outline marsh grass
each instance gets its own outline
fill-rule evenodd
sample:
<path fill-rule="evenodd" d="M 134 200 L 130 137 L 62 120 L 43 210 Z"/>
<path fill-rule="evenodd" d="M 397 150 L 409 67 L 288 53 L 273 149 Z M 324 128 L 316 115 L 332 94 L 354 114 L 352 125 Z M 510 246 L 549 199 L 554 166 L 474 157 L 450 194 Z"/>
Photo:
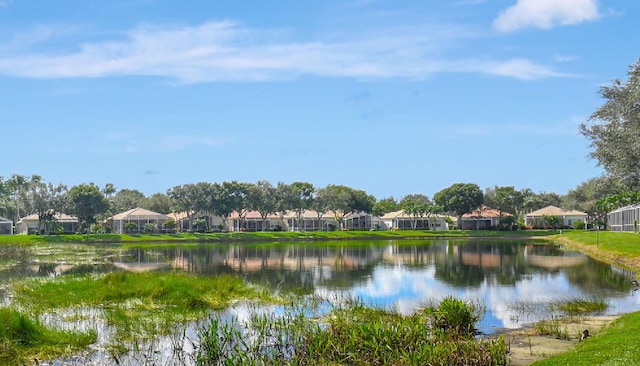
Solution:
<path fill-rule="evenodd" d="M 245 284 L 241 278 L 232 276 L 222 276 L 207 278 L 178 272 L 156 273 L 149 272 L 143 273 L 116 272 L 101 276 L 74 276 L 52 279 L 37 279 L 16 283 L 13 287 L 16 294 L 16 300 L 22 304 L 41 311 L 74 306 L 101 306 L 110 307 L 128 304 L 130 308 L 141 309 L 173 308 L 183 312 L 197 311 L 206 308 L 220 309 L 239 299 L 269 299 L 271 295 L 265 290 Z"/>
<path fill-rule="evenodd" d="M 571 338 L 571 335 L 569 334 L 568 325 L 567 321 L 560 318 L 554 315 L 551 319 L 547 319 L 539 321 L 534 324 L 534 328 L 535 334 L 539 335 L 548 336 L 552 336 L 561 339 L 567 340 Z"/>
<path fill-rule="evenodd" d="M 572 335 L 569 329 L 569 324 L 580 321 L 582 317 L 591 314 L 598 314 L 604 312 L 608 306 L 607 302 L 603 298 L 596 297 L 592 298 L 573 298 L 555 302 L 548 305 L 548 309 L 552 314 L 551 318 L 539 321 L 534 324 L 534 331 L 539 335 L 553 336 L 559 339 L 563 339 L 567 340 L 572 338 L 572 336 L 579 339 L 579 335 Z"/>
<path fill-rule="evenodd" d="M 193 359 L 197 365 L 226 365 L 230 364 L 269 365 L 287 364 L 292 365 L 423 365 L 501 365 L 506 363 L 507 345 L 502 337 L 487 339 L 478 338 L 471 332 L 477 319 L 473 316 L 474 310 L 461 300 L 449 298 L 437 308 L 429 309 L 410 315 L 402 315 L 392 311 L 368 307 L 354 301 L 336 305 L 330 313 L 320 318 L 309 318 L 297 307 L 291 308 L 281 316 L 275 319 L 267 314 L 252 315 L 250 322 L 245 324 L 235 319 L 230 322 L 223 322 L 214 316 L 210 322 L 199 329 Z M 450 326 L 442 328 L 443 320 Z"/>
<path fill-rule="evenodd" d="M 30 318 L 18 311 L 6 308 L 0 308 L 0 364 L 12 365 L 17 364 L 29 364 L 40 358 L 53 357 L 70 353 L 81 349 L 96 341 L 97 335 L 95 331 L 79 332 L 63 331 L 49 328 L 44 326 L 38 321 Z"/>
<path fill-rule="evenodd" d="M 578 298 L 569 299 L 553 303 L 549 305 L 550 311 L 560 311 L 572 316 L 575 315 L 596 314 L 604 312 L 608 308 L 608 304 L 604 298 L 598 297 L 586 298 L 582 297 Z"/>
<path fill-rule="evenodd" d="M 87 307 L 99 308 L 106 323 L 114 332 L 112 339 L 107 347 L 113 355 L 126 351 L 140 343 L 150 342 L 159 335 L 164 335 L 174 331 L 176 325 L 204 317 L 213 309 L 223 309 L 238 300 L 245 299 L 256 301 L 276 301 L 266 290 L 245 283 L 241 278 L 232 276 L 221 276 L 209 278 L 195 276 L 179 272 L 153 273 L 138 273 L 116 272 L 101 276 L 70 276 L 33 279 L 12 284 L 16 302 L 33 314 L 41 314 L 57 309 Z"/>

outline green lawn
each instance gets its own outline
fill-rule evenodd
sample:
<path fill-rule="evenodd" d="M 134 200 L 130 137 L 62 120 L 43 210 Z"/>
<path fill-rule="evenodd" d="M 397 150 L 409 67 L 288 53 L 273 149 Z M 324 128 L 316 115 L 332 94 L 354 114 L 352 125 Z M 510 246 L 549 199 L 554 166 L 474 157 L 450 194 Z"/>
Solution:
<path fill-rule="evenodd" d="M 8 235 L 0 236 L 0 244 L 26 244 L 47 242 L 52 243 L 112 243 L 135 242 L 218 242 L 233 241 L 240 242 L 244 241 L 251 242 L 260 242 L 298 240 L 347 240 L 370 239 L 391 240 L 421 238 L 457 237 L 461 238 L 472 237 L 524 237 L 553 235 L 555 232 L 545 231 L 465 231 L 461 230 L 449 231 L 429 231 L 409 230 L 389 231 L 343 231 L 315 232 L 245 232 L 211 233 L 149 234 L 130 235 L 124 234 L 55 235 Z"/>
<path fill-rule="evenodd" d="M 578 366 L 583 365 L 587 366 L 598 365 L 622 365 L 627 366 L 636 365 L 640 365 L 640 347 L 638 347 L 640 324 L 640 312 L 636 312 L 621 317 L 613 322 L 599 334 L 577 344 L 575 348 L 568 352 L 534 363 L 537 366 L 554 366 L 565 365 Z"/>

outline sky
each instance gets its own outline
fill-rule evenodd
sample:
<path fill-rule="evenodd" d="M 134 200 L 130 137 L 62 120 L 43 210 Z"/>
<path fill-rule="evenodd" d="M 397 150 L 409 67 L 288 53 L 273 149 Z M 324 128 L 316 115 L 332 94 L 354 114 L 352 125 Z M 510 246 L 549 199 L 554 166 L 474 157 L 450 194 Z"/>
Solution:
<path fill-rule="evenodd" d="M 617 78 L 626 80 L 628 67 L 640 58 L 640 0 L 347 0 L 271 1 L 67 0 L 50 1 L 0 0 L 0 105 L 1 177 L 36 174 L 55 184 L 112 183 L 118 189 L 136 189 L 149 195 L 186 183 L 232 181 L 309 182 L 318 187 L 341 183 L 381 198 L 418 193 L 430 196 L 454 183 L 474 183 L 482 187 L 506 186 L 563 194 L 604 172 L 590 156 L 589 141 L 579 133 L 579 125 L 604 103 L 597 90 Z"/>

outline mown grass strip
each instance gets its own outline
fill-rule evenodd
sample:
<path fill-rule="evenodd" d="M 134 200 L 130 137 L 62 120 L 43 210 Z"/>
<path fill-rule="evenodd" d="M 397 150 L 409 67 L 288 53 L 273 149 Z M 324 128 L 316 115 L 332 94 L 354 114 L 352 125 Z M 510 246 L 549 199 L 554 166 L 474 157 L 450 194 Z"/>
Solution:
<path fill-rule="evenodd" d="M 640 365 L 640 347 L 638 347 L 638 329 L 640 329 L 640 312 L 626 314 L 613 322 L 599 334 L 591 337 L 581 342 L 571 351 L 536 362 L 534 365 L 539 366 L 549 366 L 570 365 L 574 366 L 611 365 Z"/>
<path fill-rule="evenodd" d="M 203 242 L 248 241 L 335 240 L 385 239 L 387 240 L 402 239 L 450 237 L 456 238 L 481 237 L 507 237 L 522 238 L 534 236 L 546 236 L 555 234 L 557 232 L 544 230 L 532 231 L 467 231 L 463 230 L 443 231 L 404 230 L 398 231 L 387 230 L 385 231 L 333 231 L 325 232 L 321 231 L 305 232 L 236 232 L 212 233 L 147 234 L 132 235 L 124 234 L 89 234 L 67 235 L 10 235 L 0 236 L 0 244 L 25 244 L 48 243 L 116 243 L 139 242 Z"/>

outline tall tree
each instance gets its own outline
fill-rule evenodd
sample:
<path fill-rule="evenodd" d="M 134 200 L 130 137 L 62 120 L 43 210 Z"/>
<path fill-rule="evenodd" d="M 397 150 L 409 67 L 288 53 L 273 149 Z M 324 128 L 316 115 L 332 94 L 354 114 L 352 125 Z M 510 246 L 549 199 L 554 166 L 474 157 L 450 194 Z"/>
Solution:
<path fill-rule="evenodd" d="M 72 187 L 69 191 L 69 197 L 72 213 L 78 217 L 82 230 L 85 231 L 90 228 L 90 226 L 96 222 L 96 216 L 107 212 L 110 206 L 99 187 L 92 183 L 89 184 L 82 184 Z"/>
<path fill-rule="evenodd" d="M 411 219 L 410 220 L 413 231 L 417 228 L 417 224 L 418 218 L 422 218 L 426 215 L 428 211 L 428 207 L 432 205 L 431 201 L 426 195 L 420 194 L 410 194 L 404 197 L 403 197 L 399 204 L 406 214 L 410 215 Z"/>
<path fill-rule="evenodd" d="M 5 217 L 9 217 L 15 207 L 15 203 L 11 200 L 11 190 L 8 181 L 5 181 L 3 177 L 0 176 L 0 215 Z"/>
<path fill-rule="evenodd" d="M 456 215 L 458 220 L 458 226 L 462 221 L 462 216 L 467 213 L 471 212 L 479 207 L 483 204 L 483 193 L 479 186 L 472 183 L 456 183 L 438 192 L 434 196 L 434 200 L 438 205 L 442 207 L 444 211 L 450 212 Z"/>
<path fill-rule="evenodd" d="M 493 192 L 491 193 L 485 193 L 484 202 L 487 206 L 498 210 L 500 219 L 501 221 L 503 213 L 509 213 L 514 215 L 518 215 L 518 209 L 524 204 L 524 196 L 522 192 L 514 188 L 514 186 L 496 186 L 491 190 L 487 189 L 486 192 Z"/>
<path fill-rule="evenodd" d="M 628 184 L 629 188 L 636 189 L 640 188 L 640 59 L 634 64 L 630 65 L 628 71 L 628 79 L 624 81 L 615 78 L 610 85 L 601 86 L 599 92 L 606 102 L 590 116 L 587 123 L 583 123 L 580 127 L 580 132 L 591 141 L 590 146 L 594 149 L 591 154 L 608 173 L 623 180 Z"/>
<path fill-rule="evenodd" d="M 143 200 L 140 207 L 156 212 L 160 213 L 167 214 L 171 212 L 171 201 L 169 197 L 165 194 L 161 193 L 155 193 Z"/>
<path fill-rule="evenodd" d="M 610 211 L 604 210 L 605 207 L 598 202 L 608 197 L 624 191 L 624 185 L 620 180 L 608 175 L 592 178 L 582 183 L 575 188 L 570 190 L 566 195 L 562 197 L 562 207 L 569 209 L 574 209 L 588 213 L 588 222 L 599 221 L 606 222 L 606 214 Z"/>
<path fill-rule="evenodd" d="M 67 187 L 61 184 L 55 186 L 51 183 L 46 183 L 40 180 L 36 180 L 31 182 L 29 190 L 32 191 L 30 195 L 33 212 L 38 215 L 39 229 L 47 235 L 50 234 L 51 230 L 55 224 L 55 212 L 61 212 L 65 203 L 64 201 L 67 191 Z"/>
<path fill-rule="evenodd" d="M 172 203 L 172 210 L 175 212 L 186 212 L 188 223 L 188 229 L 189 231 L 193 230 L 193 219 L 199 207 L 201 198 L 203 199 L 201 192 L 195 184 L 185 184 L 181 185 L 175 186 L 167 191 L 167 195 L 170 199 Z"/>
<path fill-rule="evenodd" d="M 296 214 L 297 225 L 299 229 L 302 225 L 302 218 L 303 214 L 306 209 L 310 209 L 315 196 L 316 191 L 314 187 L 311 183 L 305 182 L 294 182 L 290 184 L 291 198 L 291 203 Z"/>
<path fill-rule="evenodd" d="M 110 201 L 111 206 L 112 205 L 111 209 L 114 214 L 130 210 L 142 206 L 146 198 L 144 194 L 138 190 L 125 188 L 117 192 Z"/>
<path fill-rule="evenodd" d="M 350 203 L 351 199 L 350 188 L 342 185 L 329 185 L 318 190 L 317 194 L 321 199 L 327 203 L 328 210 L 332 211 L 335 220 L 338 224 L 339 228 L 343 228 L 342 224 L 345 216 L 353 210 Z"/>
<path fill-rule="evenodd" d="M 381 216 L 387 213 L 397 211 L 401 208 L 395 198 L 392 195 L 391 197 L 387 197 L 380 200 L 376 201 L 373 207 L 372 214 L 376 216 Z"/>
<path fill-rule="evenodd" d="M 278 203 L 276 193 L 276 188 L 267 181 L 266 180 L 262 180 L 253 185 L 250 185 L 248 190 L 251 209 L 258 211 L 262 219 L 262 226 L 261 230 L 264 231 L 268 229 L 267 225 L 268 221 L 267 219 L 268 215 L 276 212 Z"/>
<path fill-rule="evenodd" d="M 25 176 L 18 174 L 12 174 L 11 178 L 8 181 L 8 186 L 12 194 L 15 206 L 16 217 L 15 222 L 19 221 L 21 217 L 20 212 L 20 201 L 22 197 L 22 194 L 28 186 L 28 180 Z"/>

